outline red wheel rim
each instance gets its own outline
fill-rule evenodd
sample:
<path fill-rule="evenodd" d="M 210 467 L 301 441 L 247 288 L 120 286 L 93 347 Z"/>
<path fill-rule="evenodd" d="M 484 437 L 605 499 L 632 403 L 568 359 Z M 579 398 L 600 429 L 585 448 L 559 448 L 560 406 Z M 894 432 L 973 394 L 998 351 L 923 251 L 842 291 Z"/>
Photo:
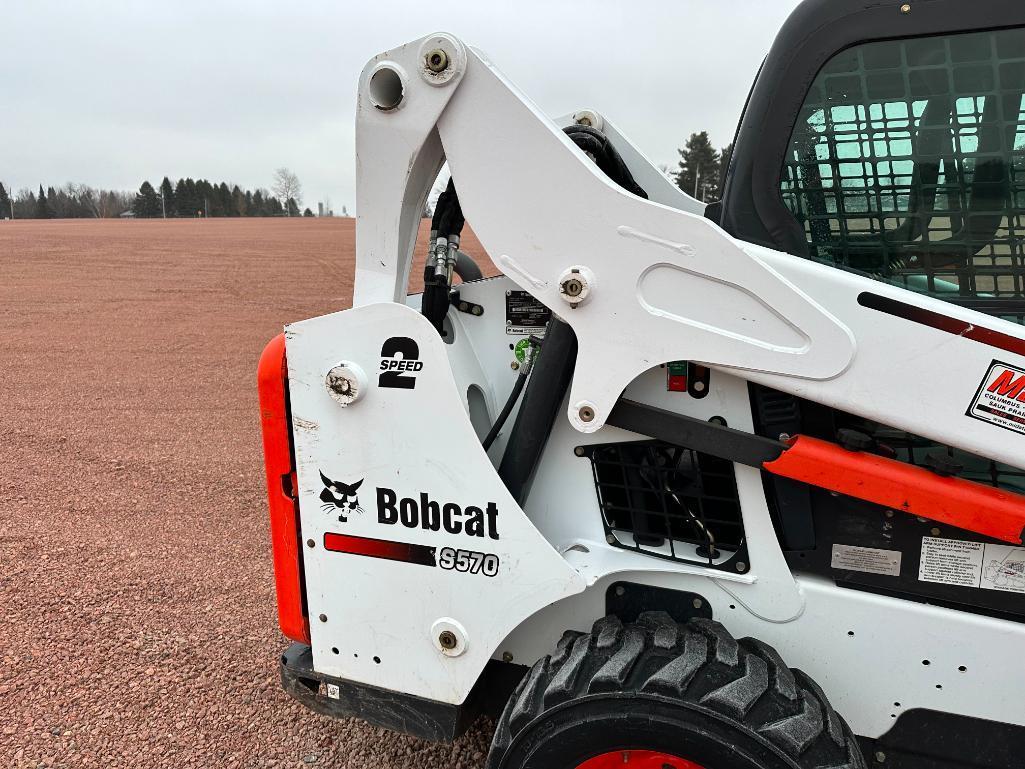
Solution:
<path fill-rule="evenodd" d="M 701 765 L 674 755 L 655 751 L 643 750 L 619 750 L 603 753 L 593 757 L 578 765 L 575 769 L 632 769 L 705 769 Z"/>

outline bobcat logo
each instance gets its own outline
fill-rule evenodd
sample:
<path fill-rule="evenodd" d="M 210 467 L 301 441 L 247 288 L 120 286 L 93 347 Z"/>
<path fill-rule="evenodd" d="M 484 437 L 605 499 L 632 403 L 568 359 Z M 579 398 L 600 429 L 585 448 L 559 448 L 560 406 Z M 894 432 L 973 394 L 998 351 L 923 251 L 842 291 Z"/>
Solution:
<path fill-rule="evenodd" d="M 346 514 L 357 513 L 362 513 L 363 509 L 359 504 L 357 492 L 363 482 L 363 478 L 352 484 L 346 484 L 329 479 L 321 470 L 320 475 L 325 487 L 320 494 L 321 505 L 322 509 L 328 512 L 340 511 L 337 519 L 341 522 L 347 522 Z"/>

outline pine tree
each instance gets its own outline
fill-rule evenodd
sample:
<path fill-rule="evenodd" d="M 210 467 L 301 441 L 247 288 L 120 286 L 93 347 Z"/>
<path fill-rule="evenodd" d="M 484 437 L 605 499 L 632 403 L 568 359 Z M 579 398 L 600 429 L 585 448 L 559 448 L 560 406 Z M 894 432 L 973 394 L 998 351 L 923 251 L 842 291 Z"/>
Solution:
<path fill-rule="evenodd" d="M 36 200 L 35 213 L 35 218 L 40 219 L 50 219 L 54 218 L 54 213 L 41 184 L 39 190 L 39 194 Z"/>
<path fill-rule="evenodd" d="M 250 208 L 250 215 L 262 217 L 267 215 L 266 204 L 262 192 L 258 189 L 253 196 L 253 202 Z"/>
<path fill-rule="evenodd" d="M 215 193 L 215 187 L 207 180 L 201 179 L 196 181 L 197 208 L 201 211 L 202 216 L 216 217 L 222 215 L 219 209 L 217 197 Z"/>
<path fill-rule="evenodd" d="M 314 215 L 312 211 L 308 206 L 307 208 L 305 208 L 302 214 L 303 217 L 314 217 Z"/>
<path fill-rule="evenodd" d="M 300 215 L 299 209 L 295 199 L 290 197 L 287 202 L 287 215 L 291 217 Z"/>
<path fill-rule="evenodd" d="M 715 195 L 718 188 L 719 174 L 719 153 L 712 147 L 707 131 L 691 134 L 684 148 L 678 151 L 681 157 L 678 165 L 677 184 L 683 191 L 699 200 L 704 201 Z"/>
<path fill-rule="evenodd" d="M 10 197 L 1 183 L 0 185 L 0 220 L 11 218 L 13 214 L 12 207 L 12 202 Z"/>
<path fill-rule="evenodd" d="M 190 176 L 185 182 L 187 191 L 187 201 L 189 205 L 188 212 L 188 216 L 193 217 L 205 216 L 204 201 L 200 193 L 198 185 Z"/>
<path fill-rule="evenodd" d="M 162 213 L 165 217 L 171 217 L 175 215 L 176 209 L 175 195 L 173 187 L 168 177 L 165 176 L 160 186 L 160 194 L 163 206 Z"/>
<path fill-rule="evenodd" d="M 232 216 L 232 199 L 231 192 L 226 183 L 222 182 L 216 188 L 217 195 L 221 211 L 221 216 Z"/>
<path fill-rule="evenodd" d="M 133 204 L 132 209 L 137 218 L 156 218 L 161 216 L 161 205 L 156 191 L 147 180 L 141 186 Z"/>
<path fill-rule="evenodd" d="M 196 215 L 190 206 L 186 182 L 183 178 L 180 178 L 175 185 L 173 196 L 175 205 L 174 208 L 175 216 L 184 218 Z"/>
<path fill-rule="evenodd" d="M 37 202 L 34 193 L 30 190 L 27 191 L 27 195 L 24 194 L 26 190 L 22 190 L 19 194 L 15 204 L 16 216 L 19 218 L 34 218 L 36 215 L 36 210 Z"/>
<path fill-rule="evenodd" d="M 246 212 L 246 199 L 244 194 L 236 184 L 231 191 L 231 215 L 236 217 L 245 216 Z"/>

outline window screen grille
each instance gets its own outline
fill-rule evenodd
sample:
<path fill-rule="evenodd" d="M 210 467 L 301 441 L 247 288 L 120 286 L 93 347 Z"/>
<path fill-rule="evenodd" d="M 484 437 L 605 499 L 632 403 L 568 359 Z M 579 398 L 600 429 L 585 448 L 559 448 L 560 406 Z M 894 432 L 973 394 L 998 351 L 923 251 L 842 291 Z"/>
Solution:
<path fill-rule="evenodd" d="M 811 257 L 867 273 L 875 277 L 1022 322 L 1025 317 L 1025 30 L 1017 29 L 872 43 L 848 49 L 830 60 L 813 82 L 794 131 L 782 175 L 781 190 L 785 203 L 804 228 Z"/>

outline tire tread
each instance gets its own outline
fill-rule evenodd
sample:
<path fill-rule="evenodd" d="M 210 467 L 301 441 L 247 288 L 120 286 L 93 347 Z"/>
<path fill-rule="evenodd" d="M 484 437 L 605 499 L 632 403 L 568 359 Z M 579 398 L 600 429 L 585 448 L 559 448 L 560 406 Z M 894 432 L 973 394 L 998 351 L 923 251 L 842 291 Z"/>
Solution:
<path fill-rule="evenodd" d="M 502 766 L 502 758 L 520 732 L 552 708 L 576 698 L 611 692 L 630 692 L 678 699 L 734 722 L 736 727 L 761 736 L 802 769 L 865 769 L 865 762 L 855 738 L 841 717 L 831 708 L 820 686 L 800 670 L 791 670 L 772 647 L 754 638 L 735 639 L 721 623 L 708 619 L 693 619 L 684 625 L 676 622 L 664 612 L 644 612 L 635 623 L 625 624 L 612 615 L 596 621 L 589 633 L 566 631 L 553 654 L 536 662 L 507 703 L 497 727 L 487 767 L 497 769 Z"/>

